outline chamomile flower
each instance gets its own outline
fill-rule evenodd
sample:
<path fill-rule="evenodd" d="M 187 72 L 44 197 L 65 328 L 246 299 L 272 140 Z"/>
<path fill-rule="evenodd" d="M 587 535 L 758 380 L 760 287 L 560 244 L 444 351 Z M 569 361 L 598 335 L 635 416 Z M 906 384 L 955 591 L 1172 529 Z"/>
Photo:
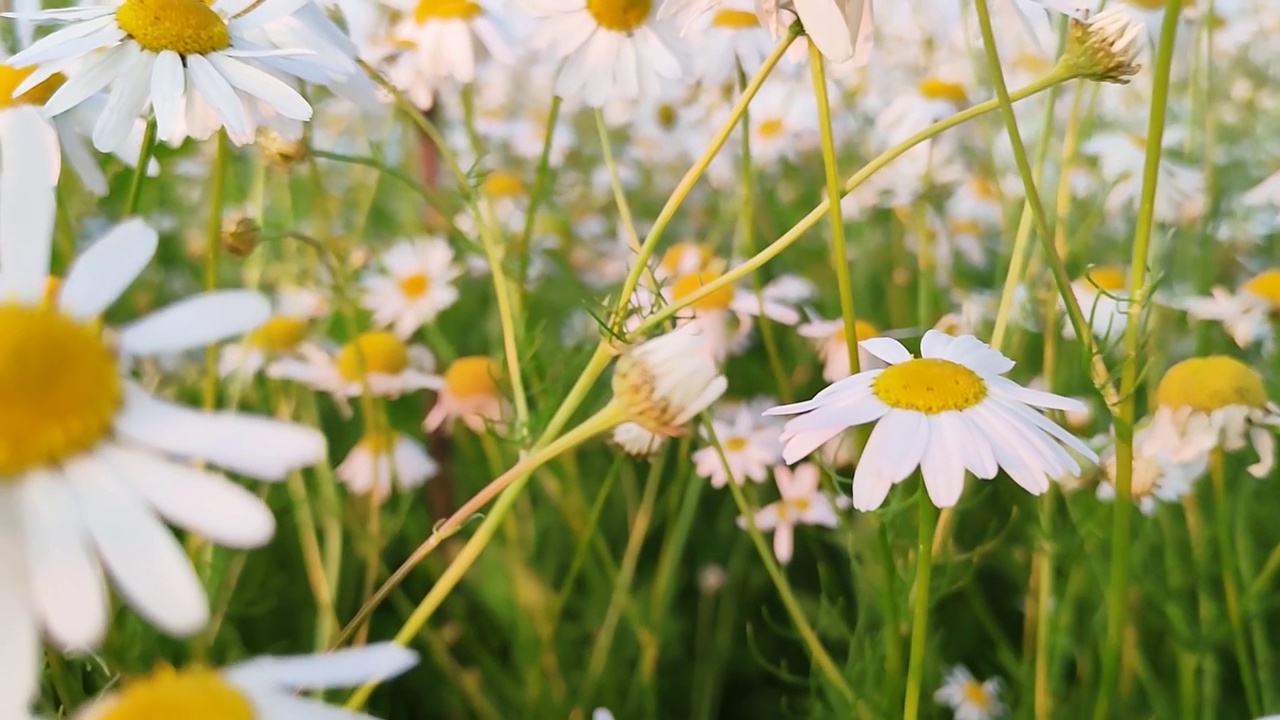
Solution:
<path fill-rule="evenodd" d="M 278 293 L 271 317 L 265 322 L 246 336 L 242 342 L 226 344 L 221 348 L 219 362 L 219 373 L 224 378 L 238 373 L 245 377 L 256 375 L 270 360 L 286 357 L 296 358 L 310 330 L 310 322 L 325 315 L 329 312 L 329 298 L 318 291 L 303 289 L 290 289 Z"/>
<path fill-rule="evenodd" d="M 1001 683 L 997 677 L 979 683 L 964 665 L 955 665 L 947 672 L 942 685 L 934 694 L 934 701 L 953 709 L 955 720 L 993 720 L 1002 716 L 1006 710 L 999 698 Z"/>
<path fill-rule="evenodd" d="M 419 487 L 437 474 L 439 467 L 420 442 L 402 433 L 394 431 L 375 431 L 367 433 L 352 449 L 336 469 L 335 474 L 354 494 L 363 495 L 372 492 L 377 502 L 382 503 L 390 494 L 393 482 L 398 489 L 407 490 Z"/>
<path fill-rule="evenodd" d="M 835 63 L 844 63 L 851 60 L 860 65 L 866 62 L 872 49 L 873 35 L 872 0 L 757 0 L 757 11 L 764 26 L 776 37 L 786 31 L 793 18 L 798 18 L 803 25 L 807 36 L 825 57 Z M 788 12 L 780 13 L 780 9 Z"/>
<path fill-rule="evenodd" d="M 895 339 L 878 337 L 859 344 L 889 367 L 866 371 L 832 384 L 809 401 L 769 409 L 769 415 L 800 415 L 785 424 L 783 459 L 791 465 L 849 427 L 876 422 L 855 471 L 852 490 L 854 508 L 865 511 L 880 508 L 892 486 L 906 479 L 919 466 L 930 498 L 939 507 L 955 506 L 963 490 L 965 470 L 982 479 L 992 479 L 1001 468 L 1020 486 L 1036 496 L 1048 490 L 1050 478 L 1079 470 L 1079 465 L 1063 446 L 1094 462 L 1098 456 L 1091 449 L 1035 410 L 1039 407 L 1071 411 L 1082 410 L 1079 401 L 1023 387 L 1003 377 L 1015 363 L 972 336 L 953 337 L 932 329 L 923 336 L 920 358 L 915 358 Z"/>
<path fill-rule="evenodd" d="M 1132 475 L 1130 479 L 1130 493 L 1133 501 L 1144 515 L 1153 515 L 1159 503 L 1177 503 L 1193 489 L 1195 481 L 1206 471 L 1208 458 L 1204 455 L 1190 458 L 1186 463 L 1177 463 L 1161 455 L 1158 443 L 1152 443 L 1157 438 L 1145 425 L 1135 433 Z M 1117 470 L 1116 449 L 1113 441 L 1103 453 L 1101 460 L 1106 476 L 1099 484 L 1096 491 L 1098 499 L 1107 502 L 1114 501 L 1117 495 L 1115 483 Z"/>
<path fill-rule="evenodd" d="M 163 665 L 147 676 L 125 681 L 120 689 L 96 700 L 74 716 L 74 720 L 153 720 L 160 718 L 191 720 L 298 720 L 331 717 L 372 720 L 369 715 L 336 709 L 327 704 L 298 694 L 298 690 L 319 690 L 348 688 L 396 677 L 417 664 L 416 652 L 391 643 L 380 643 L 362 647 L 339 650 L 324 654 L 288 657 L 259 657 L 218 670 L 197 666 L 177 670 Z"/>
<path fill-rule="evenodd" d="M 381 264 L 386 273 L 371 272 L 362 280 L 365 291 L 361 304 L 373 313 L 373 323 L 379 327 L 390 327 L 400 338 L 408 338 L 422 326 L 435 320 L 438 314 L 456 302 L 460 294 L 452 282 L 462 273 L 454 261 L 454 251 L 446 240 L 434 236 L 420 239 L 400 241 L 382 254 Z"/>
<path fill-rule="evenodd" d="M 498 385 L 498 379 L 501 375 L 501 365 L 493 359 L 486 356 L 464 356 L 455 360 L 444 373 L 436 402 L 424 420 L 424 428 L 429 431 L 435 431 L 446 423 L 459 418 L 474 433 L 484 433 L 488 425 L 500 422 L 506 415 L 506 404 Z"/>
<path fill-rule="evenodd" d="M 447 83 L 470 84 L 476 80 L 477 57 L 484 54 L 505 65 L 513 65 L 516 56 L 506 31 L 496 17 L 483 6 L 470 0 L 419 0 L 408 8 L 392 31 L 392 44 L 402 50 L 399 56 L 389 62 L 389 75 L 397 86 L 408 89 L 416 104 L 423 109 L 431 108 L 433 95 Z"/>
<path fill-rule="evenodd" d="M 1188 298 L 1180 304 L 1193 318 L 1220 322 L 1238 346 L 1245 347 L 1259 341 L 1269 345 L 1274 342 L 1271 320 L 1280 314 L 1280 269 L 1268 269 L 1248 280 L 1234 293 L 1220 287 L 1213 288 L 1209 297 Z"/>
<path fill-rule="evenodd" d="M 746 406 L 737 408 L 730 421 L 713 420 L 712 428 L 724 454 L 724 463 L 714 445 L 702 448 L 692 454 L 696 472 L 699 476 L 708 478 L 713 488 L 723 488 L 731 476 L 741 486 L 748 478 L 758 483 L 767 479 L 770 468 L 781 459 L 781 448 L 776 425 L 763 421 L 758 412 Z"/>
<path fill-rule="evenodd" d="M 772 48 L 773 43 L 767 30 L 763 27 L 754 11 L 754 3 L 749 0 L 725 0 L 718 8 L 699 17 L 691 23 L 684 36 L 699 48 L 693 59 L 692 70 L 697 78 L 712 85 L 718 85 L 734 81 L 739 68 L 750 77 L 760 67 Z"/>
<path fill-rule="evenodd" d="M 175 145 L 187 137 L 206 138 L 222 127 L 236 144 L 251 143 L 263 118 L 278 116 L 299 121 L 311 119 L 311 105 L 279 75 L 296 76 L 289 64 L 306 62 L 303 58 L 277 50 L 267 51 L 247 38 L 257 26 L 294 8 L 288 0 L 266 0 L 257 4 L 241 0 L 219 0 L 211 4 L 198 0 L 107 0 L 102 4 L 42 11 L 39 20 L 71 24 L 37 41 L 9 60 L 14 67 L 40 66 L 18 89 L 29 88 L 74 65 L 77 70 L 49 99 L 44 108 L 50 117 L 66 112 L 109 85 L 112 94 L 92 133 L 95 147 L 106 153 L 122 146 L 139 116 L 154 108 L 158 138 Z"/>
<path fill-rule="evenodd" d="M 1144 137 L 1116 131 L 1098 132 L 1080 146 L 1081 154 L 1097 157 L 1102 178 L 1106 186 L 1111 188 L 1106 198 L 1106 209 L 1113 216 L 1136 208 L 1141 190 L 1146 141 Z M 1160 164 L 1155 209 L 1155 216 L 1162 223 L 1181 225 L 1192 223 L 1202 217 L 1207 207 L 1204 176 L 1200 169 L 1166 157 Z"/>
<path fill-rule="evenodd" d="M 54 211 L 40 187 L 23 194 L 6 195 L 7 209 L 0 219 L 0 367 L 0 549 L 0 668 L 0 716 L 21 716 L 37 684 L 40 629 L 57 648 L 81 650 L 98 646 L 107 631 L 109 612 L 104 569 L 125 602 L 162 632 L 186 636 L 202 628 L 210 616 L 204 589 L 180 544 L 165 525 L 164 520 L 230 547 L 255 548 L 271 538 L 276 524 L 270 510 L 253 494 L 217 474 L 185 462 L 192 459 L 262 480 L 280 480 L 290 471 L 324 459 L 324 436 L 309 428 L 237 412 L 203 413 L 153 396 L 127 374 L 132 360 L 198 348 L 248 331 L 268 318 L 267 299 L 249 291 L 215 291 L 177 302 L 105 336 L 100 318 L 151 261 L 158 244 L 157 234 L 138 219 L 116 226 L 79 255 L 58 287 L 56 305 L 48 297 L 52 218 L 28 215 Z"/>
<path fill-rule="evenodd" d="M 690 241 L 683 241 L 671 245 L 663 254 L 660 261 L 654 269 L 654 275 L 657 280 L 666 280 L 670 278 L 682 277 L 713 269 L 713 265 L 717 262 L 714 252 L 706 245 Z"/>
<path fill-rule="evenodd" d="M 601 108 L 612 99 L 633 100 L 654 95 L 661 83 L 677 79 L 682 75 L 682 64 L 668 35 L 667 29 L 653 17 L 653 0 L 524 0 L 527 10 L 541 20 L 533 35 L 534 46 L 548 51 L 562 63 L 555 90 L 561 97 L 579 100 L 587 106 Z"/>
<path fill-rule="evenodd" d="M 296 381 L 333 395 L 345 409 L 345 399 L 363 394 L 366 390 L 374 396 L 395 398 L 419 390 L 440 388 L 444 382 L 434 373 L 435 357 L 422 345 L 408 345 L 391 333 L 383 331 L 369 331 L 359 335 L 332 354 L 315 345 L 305 344 L 297 348 L 301 359 L 283 358 L 268 366 L 267 373 L 271 377 Z"/>
<path fill-rule="evenodd" d="M 694 302 L 677 315 L 677 327 L 687 328 L 703 337 L 714 356 L 719 360 L 744 350 L 756 316 L 763 315 L 781 324 L 794 325 L 801 318 L 794 306 L 799 299 L 786 281 L 770 290 L 766 289 L 758 295 L 753 291 L 735 289 L 732 285 L 721 288 Z M 684 300 L 719 278 L 721 273 L 713 271 L 705 271 L 677 278 L 663 291 L 665 304 Z M 645 305 L 645 291 L 640 291 L 641 304 Z"/>
<path fill-rule="evenodd" d="M 667 436 L 652 432 L 636 422 L 624 422 L 615 427 L 611 434 L 611 441 L 630 456 L 643 458 L 653 456 L 666 444 Z"/>
<path fill-rule="evenodd" d="M 797 331 L 799 335 L 814 342 L 823 365 L 823 379 L 830 383 L 850 376 L 850 359 L 845 326 L 843 319 L 824 320 L 820 318 L 798 326 Z M 855 323 L 855 333 L 857 342 L 880 336 L 881 332 L 875 325 L 859 318 Z M 859 346 L 858 357 L 860 371 L 884 366 L 872 355 Z"/>
<path fill-rule="evenodd" d="M 794 530 L 797 525 L 812 525 L 833 528 L 838 527 L 838 519 L 830 497 L 819 489 L 821 474 L 819 467 L 812 463 L 802 463 L 793 469 L 783 466 L 774 468 L 774 475 L 781 499 L 756 511 L 753 518 L 755 526 L 760 530 L 773 532 L 773 543 L 775 556 L 782 565 L 789 563 L 794 553 Z M 747 527 L 746 517 L 738 517 L 739 527 Z"/>
<path fill-rule="evenodd" d="M 648 432 L 669 437 L 683 435 L 686 423 L 720 397 L 727 387 L 727 379 L 719 372 L 707 340 L 689 328 L 678 329 L 625 350 L 616 363 L 612 383 L 614 399 L 626 412 L 629 420 Z"/>
<path fill-rule="evenodd" d="M 1129 302 L 1123 297 L 1127 287 L 1127 278 L 1123 268 L 1111 266 L 1093 267 L 1084 275 L 1074 281 L 1071 286 L 1085 318 L 1089 322 L 1093 335 L 1104 343 L 1113 343 L 1121 338 L 1127 323 Z M 1064 335 L 1069 338 L 1075 338 L 1074 328 L 1068 323 L 1064 327 Z"/>
<path fill-rule="evenodd" d="M 1259 457 L 1258 461 L 1247 468 L 1254 477 L 1266 477 L 1274 467 L 1275 444 L 1273 433 L 1280 424 L 1280 409 L 1268 396 L 1262 377 L 1257 371 L 1238 360 L 1225 356 L 1209 356 L 1186 359 L 1170 367 L 1157 388 L 1156 398 L 1158 406 L 1149 427 L 1152 452 L 1164 462 L 1186 464 L 1199 461 L 1216 451 L 1235 452 L 1250 444 Z"/>

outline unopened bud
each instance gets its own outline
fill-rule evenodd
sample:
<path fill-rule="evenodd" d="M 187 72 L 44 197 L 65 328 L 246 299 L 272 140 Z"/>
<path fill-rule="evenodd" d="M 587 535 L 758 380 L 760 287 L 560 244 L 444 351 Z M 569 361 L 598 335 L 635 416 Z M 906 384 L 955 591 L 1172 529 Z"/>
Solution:
<path fill-rule="evenodd" d="M 264 128 L 259 131 L 256 145 L 266 163 L 272 167 L 282 170 L 288 170 L 307 159 L 308 153 L 306 144 L 301 139 L 293 140 L 285 138 L 275 131 L 269 128 Z"/>
<path fill-rule="evenodd" d="M 225 224 L 222 230 L 221 240 L 223 248 L 231 255 L 237 258 L 245 258 L 254 252 L 261 239 L 261 228 L 257 221 L 248 217 L 239 217 Z"/>
<path fill-rule="evenodd" d="M 1145 33 L 1144 26 L 1123 6 L 1109 7 L 1098 14 L 1081 20 L 1072 19 L 1067 50 L 1062 61 L 1079 76 L 1096 81 L 1124 84 L 1142 68 L 1137 63 Z"/>

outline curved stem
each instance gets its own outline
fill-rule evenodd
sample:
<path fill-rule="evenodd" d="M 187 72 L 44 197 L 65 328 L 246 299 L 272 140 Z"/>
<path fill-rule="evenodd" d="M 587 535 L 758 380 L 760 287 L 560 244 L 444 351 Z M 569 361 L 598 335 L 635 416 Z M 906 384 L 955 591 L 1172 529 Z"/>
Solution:
<path fill-rule="evenodd" d="M 934 532 L 938 514 L 922 485 L 918 492 L 919 521 L 917 551 L 916 574 L 913 591 L 913 616 L 903 720 L 916 720 L 919 715 L 927 641 L 928 617 L 930 606 L 930 588 L 933 554 L 932 549 Z"/>
<path fill-rule="evenodd" d="M 140 200 L 140 192 L 153 151 L 157 132 L 157 124 L 153 115 L 147 121 L 139 151 L 137 162 L 130 184 L 123 211 L 123 217 L 127 218 L 135 214 Z"/>

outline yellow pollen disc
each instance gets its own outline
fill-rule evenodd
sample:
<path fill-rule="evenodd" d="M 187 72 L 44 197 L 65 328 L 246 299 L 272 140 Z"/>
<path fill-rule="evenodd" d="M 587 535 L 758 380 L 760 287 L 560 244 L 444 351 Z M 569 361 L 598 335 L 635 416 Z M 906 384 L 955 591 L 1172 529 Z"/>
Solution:
<path fill-rule="evenodd" d="M 375 431 L 367 431 L 359 443 L 365 448 L 376 455 L 386 455 L 394 446 L 398 435 L 393 431 L 385 432 Z"/>
<path fill-rule="evenodd" d="M 587 0 L 587 9 L 600 27 L 612 31 L 624 33 L 631 33 L 644 24 L 648 18 L 652 8 L 652 0 Z"/>
<path fill-rule="evenodd" d="M 1113 294 L 1125 290 L 1127 281 L 1123 268 L 1112 266 L 1103 266 L 1090 269 L 1084 276 L 1085 286 L 1089 289 L 1096 289 Z"/>
<path fill-rule="evenodd" d="M 798 513 L 805 513 L 811 506 L 811 501 L 807 498 L 800 498 L 789 501 L 787 505 Z"/>
<path fill-rule="evenodd" d="M 157 53 L 167 50 L 183 55 L 205 55 L 224 50 L 230 46 L 230 36 L 226 23 L 207 3 L 200 0 L 127 0 L 115 11 L 118 26 L 145 49 Z"/>
<path fill-rule="evenodd" d="M 981 710 L 989 709 L 990 701 L 990 697 L 980 683 L 971 680 L 966 683 L 963 691 L 964 699 L 970 704 Z"/>
<path fill-rule="evenodd" d="M 720 277 L 720 273 L 712 272 L 701 272 L 683 276 L 676 281 L 672 288 L 672 299 L 678 301 L 692 294 Z M 731 285 L 727 285 L 692 303 L 692 307 L 698 310 L 727 310 L 734 298 L 734 290 Z"/>
<path fill-rule="evenodd" d="M 500 370 L 498 363 L 487 356 L 463 356 L 454 361 L 445 372 L 444 381 L 449 394 L 457 398 L 470 398 L 488 396 L 497 396 L 499 393 L 496 380 Z"/>
<path fill-rule="evenodd" d="M 251 345 L 267 353 L 280 353 L 287 352 L 295 348 L 305 337 L 308 331 L 308 324 L 306 320 L 301 318 L 281 316 L 274 316 L 251 333 L 248 340 Z"/>
<path fill-rule="evenodd" d="M 481 191 L 487 196 L 494 199 L 523 197 L 525 193 L 525 188 L 518 176 L 512 173 L 503 171 L 494 171 L 487 176 L 481 186 Z"/>
<path fill-rule="evenodd" d="M 746 448 L 748 444 L 748 439 L 741 437 L 733 437 L 724 442 L 724 450 L 732 452 L 739 452 Z"/>
<path fill-rule="evenodd" d="M 215 672 L 207 669 L 191 669 L 176 671 L 170 668 L 160 668 L 147 677 L 127 683 L 97 720 L 151 720 L 159 718 L 182 718 L 186 720 L 255 720 L 255 711 L 250 701 Z"/>
<path fill-rule="evenodd" d="M 1160 405 L 1175 409 L 1186 406 L 1205 413 L 1230 406 L 1265 407 L 1269 401 L 1262 376 L 1252 368 L 1229 356 L 1214 356 L 1191 358 L 1175 364 L 1166 372 L 1157 389 L 1157 399 Z"/>
<path fill-rule="evenodd" d="M 785 129 L 785 125 L 782 119 L 776 118 L 771 118 L 761 122 L 758 126 L 757 131 L 760 136 L 766 139 L 775 139 L 781 136 Z"/>
<path fill-rule="evenodd" d="M 854 329 L 857 342 L 880 336 L 880 330 L 874 325 L 868 322 L 859 319 L 855 321 Z M 841 343 L 847 343 L 847 336 L 845 327 L 842 323 L 833 336 L 833 339 Z"/>
<path fill-rule="evenodd" d="M 337 368 L 344 379 L 354 382 L 362 379 L 362 369 L 369 374 L 398 375 L 409 367 L 408 351 L 404 343 L 391 333 L 382 331 L 376 331 L 362 334 L 342 348 L 337 359 Z"/>
<path fill-rule="evenodd" d="M 729 29 L 747 29 L 759 27 L 759 19 L 754 13 L 740 10 L 722 9 L 715 14 L 712 20 L 712 26 Z"/>
<path fill-rule="evenodd" d="M 668 103 L 663 103 L 657 108 L 656 118 L 659 126 L 665 130 L 670 130 L 675 126 L 678 116 L 676 108 L 672 105 Z"/>
<path fill-rule="evenodd" d="M 985 382 L 975 372 L 960 364 L 942 359 L 920 358 L 889 366 L 873 382 L 873 393 L 883 402 L 893 408 L 915 411 L 930 415 L 950 411 L 961 411 L 975 406 L 986 398 L 988 391 Z"/>
<path fill-rule="evenodd" d="M 56 73 L 16 98 L 13 93 L 21 83 L 35 71 L 36 65 L 20 69 L 0 64 L 0 108 L 10 107 L 18 105 L 28 105 L 43 106 L 54 93 L 65 83 L 66 79 L 62 73 Z"/>
<path fill-rule="evenodd" d="M 102 341 L 100 329 L 94 323 L 80 323 L 52 308 L 0 303 L 0 483 L 40 466 L 57 463 L 93 448 L 108 435 L 123 398 L 116 357 Z"/>
<path fill-rule="evenodd" d="M 705 247 L 692 242 L 681 242 L 672 246 L 664 253 L 660 266 L 669 273 L 676 273 L 689 256 L 695 257 L 698 270 L 705 269 L 713 258 L 711 251 Z"/>
<path fill-rule="evenodd" d="M 983 228 L 980 223 L 974 220 L 954 220 L 949 223 L 948 228 L 953 235 L 962 236 L 981 236 Z"/>
<path fill-rule="evenodd" d="M 430 286 L 430 282 L 426 275 L 421 273 L 415 273 L 404 277 L 399 280 L 398 284 L 404 295 L 411 299 L 416 299 L 422 297 L 428 290 Z"/>
<path fill-rule="evenodd" d="M 976 177 L 971 180 L 969 184 L 976 196 L 980 198 L 991 200 L 997 200 L 1000 196 L 1000 189 L 997 183 L 990 178 L 984 177 Z"/>
<path fill-rule="evenodd" d="M 414 10 L 414 19 L 421 24 L 433 19 L 440 20 L 469 20 L 483 13 L 483 9 L 477 4 L 468 0 L 421 0 Z"/>
<path fill-rule="evenodd" d="M 918 91 L 923 97 L 933 100 L 944 100 L 959 105 L 967 103 L 967 93 L 963 86 L 957 83 L 948 82 L 937 78 L 927 78 L 918 85 Z"/>
<path fill-rule="evenodd" d="M 60 278 L 51 274 L 46 279 L 45 289 L 41 301 L 42 305 L 48 307 L 56 307 L 61 289 L 62 282 Z"/>
<path fill-rule="evenodd" d="M 1251 294 L 1268 301 L 1275 308 L 1280 308 L 1280 269 L 1269 269 L 1252 278 L 1244 285 L 1243 289 Z"/>

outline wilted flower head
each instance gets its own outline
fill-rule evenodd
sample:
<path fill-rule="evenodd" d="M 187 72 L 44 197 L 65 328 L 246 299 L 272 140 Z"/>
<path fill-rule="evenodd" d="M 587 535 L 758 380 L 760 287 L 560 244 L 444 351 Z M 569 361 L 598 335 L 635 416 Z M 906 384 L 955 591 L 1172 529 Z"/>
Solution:
<path fill-rule="evenodd" d="M 628 414 L 629 419 L 649 431 L 660 435 L 675 436 L 683 433 L 682 426 L 721 396 L 727 387 L 727 379 L 721 374 L 707 351 L 706 343 L 701 336 L 687 330 L 677 330 L 625 351 L 617 362 L 612 384 L 615 399 Z"/>
<path fill-rule="evenodd" d="M 1063 61 L 1084 77 L 1097 81 L 1124 84 L 1142 68 L 1137 63 L 1145 32 L 1143 26 L 1125 6 L 1114 6 L 1106 9 L 1094 16 L 1072 21 L 1067 51 Z"/>

